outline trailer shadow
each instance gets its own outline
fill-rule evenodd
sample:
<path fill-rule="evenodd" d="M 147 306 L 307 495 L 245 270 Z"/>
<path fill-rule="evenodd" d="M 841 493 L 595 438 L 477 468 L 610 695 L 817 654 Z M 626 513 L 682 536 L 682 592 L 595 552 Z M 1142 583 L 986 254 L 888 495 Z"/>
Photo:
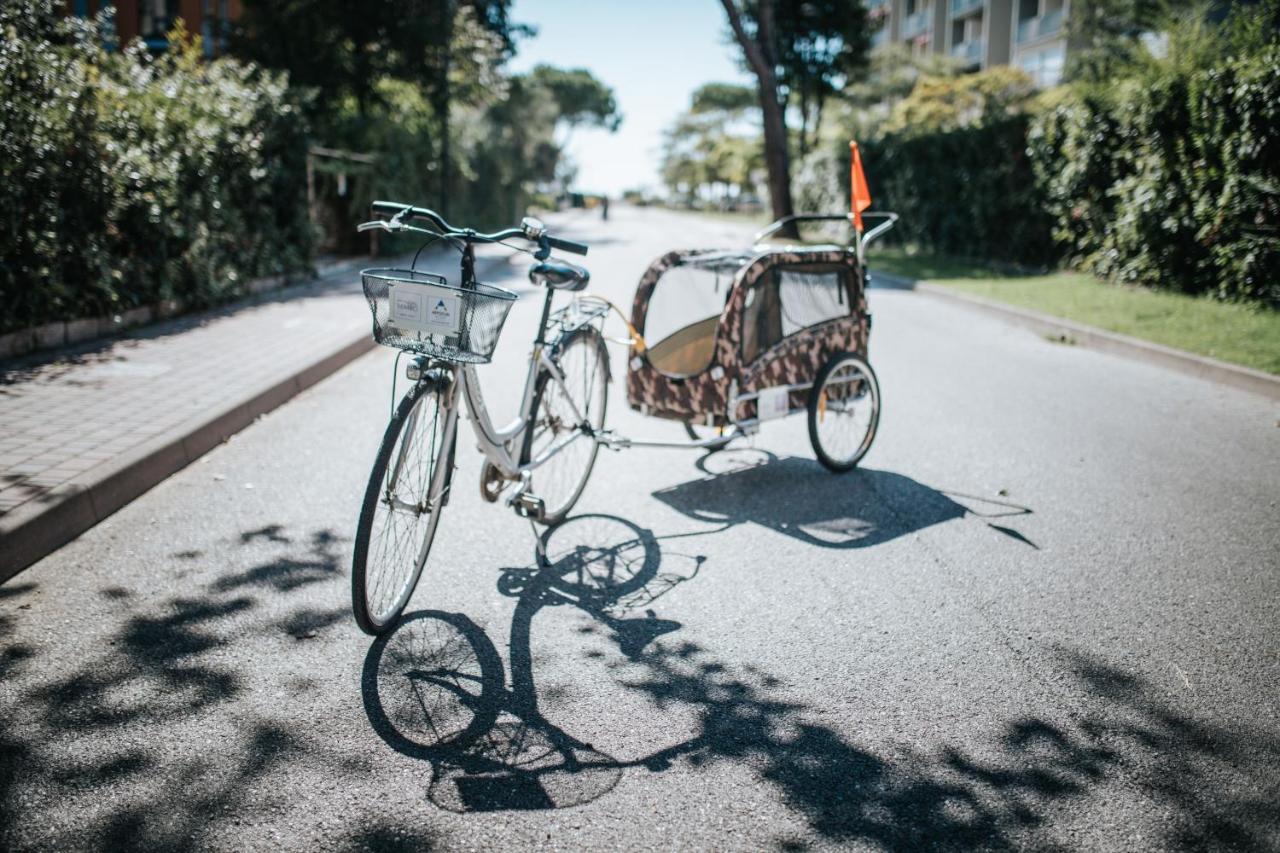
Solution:
<path fill-rule="evenodd" d="M 862 467 L 845 474 L 832 475 L 814 461 L 797 457 L 780 458 L 761 450 L 742 450 L 709 455 L 698 463 L 707 476 L 653 492 L 654 497 L 691 519 L 730 527 L 751 522 L 818 547 L 839 549 L 872 547 L 931 526 L 967 516 L 985 519 L 1030 515 L 1032 510 L 1009 502 L 935 489 L 901 474 Z M 987 521 L 988 528 L 1032 547 L 1038 547 L 1012 527 Z M 721 455 L 727 456 L 713 469 L 710 461 Z"/>

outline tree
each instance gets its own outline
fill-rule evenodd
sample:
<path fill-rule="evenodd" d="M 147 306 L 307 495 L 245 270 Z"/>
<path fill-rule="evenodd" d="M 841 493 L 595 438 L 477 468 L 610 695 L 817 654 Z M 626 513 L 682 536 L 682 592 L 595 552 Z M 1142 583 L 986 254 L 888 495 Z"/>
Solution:
<path fill-rule="evenodd" d="M 801 157 L 806 154 L 819 134 L 826 100 L 837 91 L 838 86 L 863 70 L 870 44 L 864 6 L 855 0 L 803 0 L 803 2 L 784 2 L 779 4 L 776 11 L 779 52 L 779 82 L 786 93 L 787 105 L 796 108 L 801 124 L 797 140 Z"/>
<path fill-rule="evenodd" d="M 690 112 L 696 113 L 717 112 L 735 115 L 740 115 L 753 108 L 757 108 L 759 104 L 756 93 L 748 87 L 734 84 L 711 82 L 703 85 L 692 94 Z"/>
<path fill-rule="evenodd" d="M 708 191 L 722 203 L 752 190 L 752 174 L 760 169 L 761 157 L 760 141 L 757 134 L 735 135 L 730 130 L 758 108 L 758 100 L 751 88 L 721 83 L 708 83 L 693 93 L 689 110 L 681 114 L 665 132 L 662 165 L 663 178 L 673 196 L 687 195 L 693 198 L 704 197 Z"/>
<path fill-rule="evenodd" d="M 600 127 L 613 134 L 620 125 L 623 117 L 618 108 L 613 90 L 585 69 L 562 69 L 540 63 L 528 75 L 530 85 L 542 91 L 555 105 L 557 165 L 555 177 L 562 189 L 567 190 L 577 178 L 577 166 L 564 154 L 575 127 Z"/>
<path fill-rule="evenodd" d="M 738 0 L 721 0 L 732 32 L 757 82 L 757 92 L 762 114 L 764 153 L 772 212 L 775 220 L 794 214 L 790 183 L 790 165 L 785 114 L 785 102 L 781 95 L 777 73 L 778 57 L 774 15 L 774 0 L 756 0 L 754 23 L 739 9 Z"/>
<path fill-rule="evenodd" d="M 1035 83 L 1025 71 L 1008 66 L 997 66 L 979 72 L 952 77 L 921 77 L 908 96 L 895 104 L 883 128 L 885 132 L 904 135 L 937 133 L 999 121 L 1025 110 L 1035 93 Z"/>
<path fill-rule="evenodd" d="M 839 126 L 850 129 L 855 139 L 870 139 L 879 135 L 896 104 L 911 95 L 920 80 L 928 78 L 936 79 L 959 76 L 964 66 L 950 56 L 926 53 L 915 57 L 905 45 L 891 45 L 880 47 L 871 55 L 868 69 L 854 81 L 846 84 L 840 94 L 839 105 L 847 108 L 847 114 L 840 117 Z"/>
<path fill-rule="evenodd" d="M 763 127 L 764 153 L 772 210 L 776 219 L 794 213 L 791 191 L 789 138 L 786 119 L 788 105 L 793 96 L 802 115 L 802 151 L 807 144 L 809 125 L 820 122 L 821 104 L 839 83 L 858 70 L 865 61 L 868 44 L 864 12 L 859 0 L 721 0 L 732 34 L 742 53 L 746 66 L 755 77 Z"/>
<path fill-rule="evenodd" d="M 529 29 L 512 23 L 507 16 L 510 0 L 370 0 L 356 5 L 345 0 L 244 0 L 243 12 L 232 35 L 232 52 L 267 67 L 289 71 L 291 84 L 313 89 L 312 119 L 320 125 L 344 97 L 353 97 L 363 117 L 378 97 L 379 81 L 385 78 L 403 79 L 423 87 L 441 128 L 439 162 L 441 177 L 441 209 L 447 209 L 451 170 L 449 107 L 453 104 L 458 34 L 470 23 L 496 37 L 500 63 L 514 51 L 514 38 Z"/>
<path fill-rule="evenodd" d="M 612 89 L 600 81 L 587 69 L 560 69 L 541 63 L 533 69 L 530 76 L 534 83 L 547 89 L 555 101 L 559 111 L 559 121 L 570 129 L 580 126 L 601 127 L 612 133 L 620 126 L 623 117 L 618 108 Z"/>

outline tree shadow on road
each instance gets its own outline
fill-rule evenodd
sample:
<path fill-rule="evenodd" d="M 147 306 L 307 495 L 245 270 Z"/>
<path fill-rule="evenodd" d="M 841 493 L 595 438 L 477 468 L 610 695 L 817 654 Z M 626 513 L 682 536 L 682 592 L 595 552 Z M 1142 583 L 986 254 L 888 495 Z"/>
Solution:
<path fill-rule="evenodd" d="M 0 609 L 0 635 L 7 643 L 0 653 L 0 849 L 180 850 L 264 844 L 288 810 L 288 779 L 299 774 L 352 772 L 359 762 L 289 722 L 288 709 L 305 678 L 286 679 L 272 686 L 274 698 L 262 701 L 263 668 L 306 669 L 306 641 L 329 629 L 348 609 L 317 607 L 315 593 L 334 583 L 345 586 L 349 543 L 329 529 L 300 534 L 272 525 L 209 548 L 215 555 L 251 545 L 241 571 L 222 573 L 196 550 L 180 551 L 154 569 L 178 594 L 106 584 L 96 597 L 111 609 L 105 616 L 92 610 L 86 623 L 69 625 L 85 658 L 68 664 L 43 657 L 43 643 L 11 641 L 14 618 Z M 429 844 L 427 836 L 374 821 L 348 821 L 353 848 L 397 849 L 388 839 Z M 16 602 L 29 585 L 6 587 L 0 606 Z"/>
<path fill-rule="evenodd" d="M 804 849 L 810 845 L 869 844 L 893 850 L 1052 847 L 1063 843 L 1055 823 L 1065 811 L 1102 808 L 1114 794 L 1133 797 L 1144 812 L 1163 814 L 1154 846 L 1167 848 L 1264 847 L 1280 836 L 1280 816 L 1274 811 L 1280 743 L 1274 732 L 1209 724 L 1183 712 L 1157 685 L 1100 658 L 1066 647 L 1048 650 L 1055 678 L 1062 686 L 1045 712 L 1008 716 L 974 735 L 923 736 L 903 731 L 909 745 L 860 739 L 857 732 L 830 724 L 824 709 L 803 698 L 788 684 L 788 675 L 734 662 L 679 636 L 680 623 L 659 617 L 649 605 L 698 575 L 703 560 L 679 554 L 686 564 L 669 568 L 658 537 L 622 519 L 596 516 L 572 520 L 546 535 L 546 554 L 531 567 L 504 571 L 498 588 L 517 599 L 510 638 L 510 687 L 506 686 L 500 654 L 484 631 L 465 616 L 429 611 L 416 613 L 369 649 L 362 684 L 367 713 L 376 731 L 398 752 L 431 763 L 430 801 L 452 811 L 542 810 L 579 805 L 612 792 L 630 774 L 696 774 L 725 763 L 751 773 L 805 823 L 806 833 L 774 838 L 781 849 Z M 544 610 L 585 613 L 612 635 L 620 654 L 609 661 L 622 685 L 648 698 L 655 714 L 696 721 L 691 730 L 673 730 L 670 744 L 625 755 L 615 747 L 574 736 L 552 721 L 558 702 L 540 703 L 530 639 L 534 616 Z"/>

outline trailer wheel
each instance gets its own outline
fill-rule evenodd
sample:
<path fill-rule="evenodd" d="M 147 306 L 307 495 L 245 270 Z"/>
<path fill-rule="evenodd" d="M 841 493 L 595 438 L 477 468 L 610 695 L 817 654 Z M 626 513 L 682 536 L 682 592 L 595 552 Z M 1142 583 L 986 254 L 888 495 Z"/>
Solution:
<path fill-rule="evenodd" d="M 808 401 L 808 424 L 810 440 L 818 461 L 832 472 L 846 472 L 854 468 L 870 448 L 876 434 L 880 412 L 880 393 L 877 379 L 869 364 L 852 353 L 845 352 L 833 356 L 818 373 Z"/>

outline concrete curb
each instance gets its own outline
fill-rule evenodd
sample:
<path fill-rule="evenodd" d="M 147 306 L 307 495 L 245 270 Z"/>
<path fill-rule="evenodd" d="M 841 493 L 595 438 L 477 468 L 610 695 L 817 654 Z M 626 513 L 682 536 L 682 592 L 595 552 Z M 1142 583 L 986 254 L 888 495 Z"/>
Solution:
<path fill-rule="evenodd" d="M 120 457 L 98 465 L 72 481 L 0 517 L 0 537 L 6 546 L 0 556 L 0 584 L 87 530 L 270 411 L 375 347 L 371 334 L 363 331 L 359 336 L 279 382 L 225 408 L 200 415 Z"/>
<path fill-rule="evenodd" d="M 959 292 L 941 286 L 917 282 L 914 289 L 919 292 L 987 313 L 1045 335 L 1124 356 L 1261 395 L 1280 402 L 1280 377 L 1256 370 L 1197 355 L 1173 348 Z M 872 276 L 894 281 L 902 280 L 873 272 Z"/>

